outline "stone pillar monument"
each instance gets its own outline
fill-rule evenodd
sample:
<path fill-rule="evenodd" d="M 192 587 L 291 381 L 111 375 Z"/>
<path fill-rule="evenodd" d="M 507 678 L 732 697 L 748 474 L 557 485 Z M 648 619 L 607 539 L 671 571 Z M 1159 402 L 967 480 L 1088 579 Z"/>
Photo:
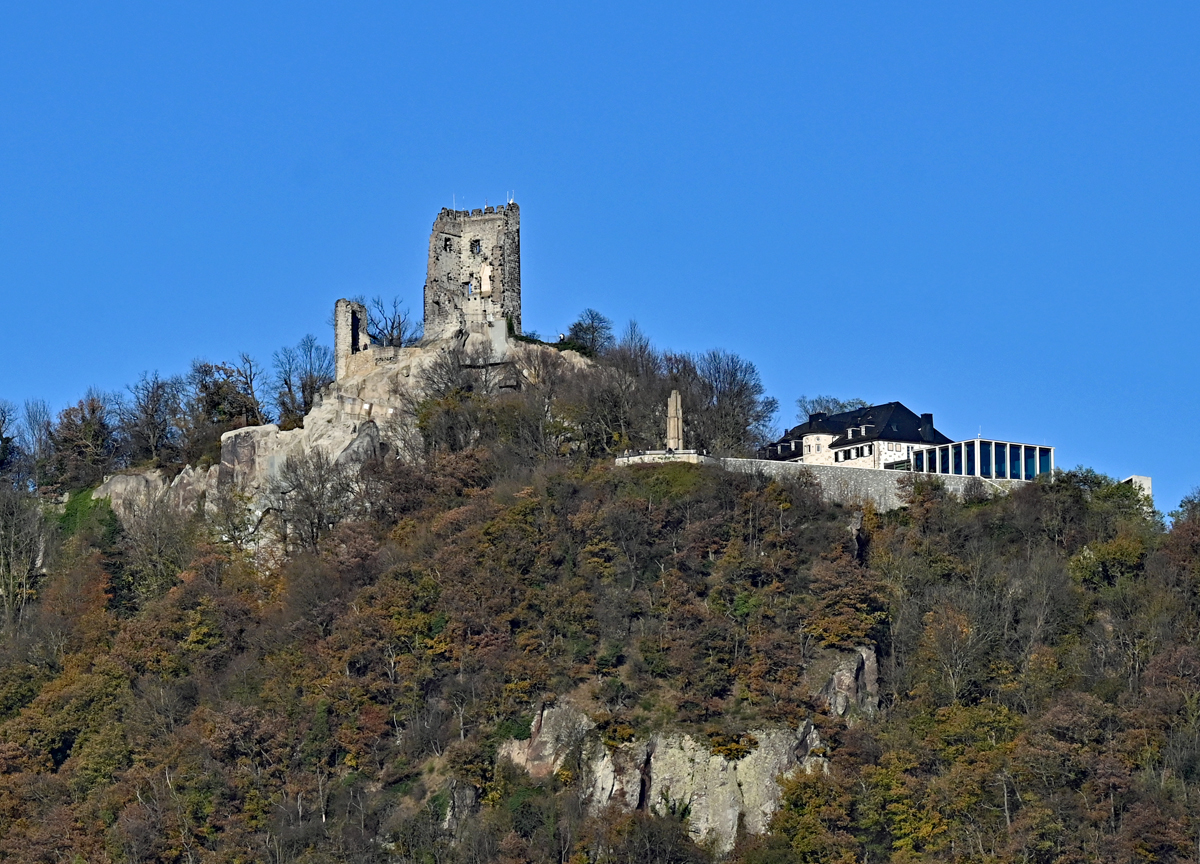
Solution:
<path fill-rule="evenodd" d="M 683 449 L 683 432 L 681 398 L 678 390 L 673 390 L 668 400 L 667 413 L 667 423 L 666 446 L 668 450 L 678 451 Z"/>

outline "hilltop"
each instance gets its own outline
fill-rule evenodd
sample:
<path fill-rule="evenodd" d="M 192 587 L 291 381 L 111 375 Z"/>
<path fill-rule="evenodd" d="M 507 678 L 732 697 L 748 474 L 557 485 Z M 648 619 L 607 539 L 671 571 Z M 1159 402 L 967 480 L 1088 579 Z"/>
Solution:
<path fill-rule="evenodd" d="M 245 355 L 232 363 L 196 363 L 187 377 L 146 376 L 121 397 L 93 392 L 56 415 L 32 402 L 19 418 L 4 404 L 0 432 L 0 856 L 12 861 L 567 862 L 1194 861 L 1200 766 L 1200 501 L 1186 500 L 1168 529 L 1141 488 L 1082 469 L 1034 471 L 989 493 L 978 478 L 886 470 L 890 510 L 821 480 L 813 466 L 788 463 L 788 471 L 724 470 L 771 445 L 775 409 L 752 362 L 719 349 L 693 355 L 656 349 L 634 324 L 616 338 L 606 318 L 590 309 L 558 341 L 520 332 L 519 225 L 515 207 L 484 213 L 442 212 L 431 236 L 423 336 L 396 306 L 338 301 L 332 352 L 310 337 L 275 354 L 272 378 Z M 669 442 L 687 444 L 694 465 L 667 446 L 646 465 L 626 455 L 663 446 L 670 394 Z"/>

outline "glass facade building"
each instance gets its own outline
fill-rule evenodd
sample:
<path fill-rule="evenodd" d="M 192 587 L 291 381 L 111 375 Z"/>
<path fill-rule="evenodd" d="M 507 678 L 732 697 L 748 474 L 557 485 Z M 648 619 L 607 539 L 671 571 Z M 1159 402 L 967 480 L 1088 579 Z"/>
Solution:
<path fill-rule="evenodd" d="M 924 473 L 950 474 L 985 478 L 1030 481 L 1043 474 L 1052 474 L 1054 467 L 1054 448 L 1008 442 L 975 439 L 941 446 L 914 450 L 911 459 L 911 470 Z"/>

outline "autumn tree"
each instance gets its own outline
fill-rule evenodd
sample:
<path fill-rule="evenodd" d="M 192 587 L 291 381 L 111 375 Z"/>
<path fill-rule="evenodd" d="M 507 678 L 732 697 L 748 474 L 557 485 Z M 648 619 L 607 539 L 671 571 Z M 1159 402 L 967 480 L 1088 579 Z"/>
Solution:
<path fill-rule="evenodd" d="M 50 478 L 69 489 L 83 488 L 97 484 L 114 464 L 118 445 L 117 418 L 113 399 L 94 389 L 77 403 L 61 411 L 49 434 L 50 456 Z"/>

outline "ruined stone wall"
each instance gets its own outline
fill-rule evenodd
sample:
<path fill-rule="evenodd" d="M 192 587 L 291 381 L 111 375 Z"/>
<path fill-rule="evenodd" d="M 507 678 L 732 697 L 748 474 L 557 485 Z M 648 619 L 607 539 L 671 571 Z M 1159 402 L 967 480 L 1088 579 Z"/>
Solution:
<path fill-rule="evenodd" d="M 443 209 L 436 219 L 431 233 L 424 298 L 424 333 L 427 340 L 446 339 L 465 332 L 482 332 L 485 328 L 506 327 L 510 319 L 516 334 L 521 334 L 520 244 L 519 208 L 514 202 L 504 206 L 462 211 Z"/>
<path fill-rule="evenodd" d="M 345 299 L 339 299 L 335 305 L 334 317 L 335 331 L 335 378 L 340 380 L 355 372 L 352 368 L 361 355 L 367 355 L 372 347 L 368 333 L 368 312 L 363 304 Z"/>

